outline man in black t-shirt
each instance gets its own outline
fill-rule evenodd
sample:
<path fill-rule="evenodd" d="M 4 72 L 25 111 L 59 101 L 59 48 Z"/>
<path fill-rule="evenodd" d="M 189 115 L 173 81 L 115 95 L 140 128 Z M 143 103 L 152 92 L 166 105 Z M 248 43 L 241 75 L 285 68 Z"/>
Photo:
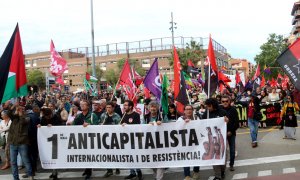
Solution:
<path fill-rule="evenodd" d="M 133 109 L 134 105 L 132 101 L 129 100 L 125 100 L 124 105 L 123 103 L 124 111 L 125 115 L 124 116 L 122 120 L 121 119 L 121 123 L 122 125 L 129 124 L 138 124 L 142 123 L 140 121 L 140 116 L 137 112 L 133 111 Z"/>
<path fill-rule="evenodd" d="M 140 116 L 137 112 L 133 111 L 134 103 L 130 100 L 125 100 L 124 105 L 123 103 L 124 111 L 125 115 L 124 115 L 123 119 L 122 119 L 120 124 L 124 125 L 122 126 L 129 124 L 140 124 Z M 124 179 L 132 179 L 137 177 L 138 180 L 142 180 L 143 179 L 141 170 L 139 169 L 133 170 L 135 169 L 130 169 L 130 174 Z"/>

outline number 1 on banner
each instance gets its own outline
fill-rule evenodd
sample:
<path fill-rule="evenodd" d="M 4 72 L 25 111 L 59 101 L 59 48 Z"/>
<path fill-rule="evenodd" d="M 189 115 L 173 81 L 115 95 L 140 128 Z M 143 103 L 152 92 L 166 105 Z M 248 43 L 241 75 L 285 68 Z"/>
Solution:
<path fill-rule="evenodd" d="M 57 140 L 57 134 L 53 134 L 53 136 L 52 136 L 48 138 L 47 137 L 48 142 L 52 141 L 52 159 L 57 159 L 57 151 L 58 153 L 57 145 L 58 141 Z"/>

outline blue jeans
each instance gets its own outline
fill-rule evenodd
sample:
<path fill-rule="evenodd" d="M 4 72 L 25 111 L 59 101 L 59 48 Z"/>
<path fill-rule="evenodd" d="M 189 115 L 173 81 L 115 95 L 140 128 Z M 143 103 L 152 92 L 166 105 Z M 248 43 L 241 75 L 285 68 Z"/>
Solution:
<path fill-rule="evenodd" d="M 14 180 L 19 180 L 18 168 L 17 159 L 18 153 L 20 153 L 21 157 L 22 160 L 25 166 L 27 173 L 28 176 L 32 176 L 32 168 L 30 162 L 30 160 L 28 154 L 28 145 L 22 144 L 24 145 L 10 145 L 10 149 L 11 167 Z"/>
<path fill-rule="evenodd" d="M 257 142 L 258 127 L 259 121 L 249 118 L 248 119 L 248 125 L 250 129 L 250 133 L 252 141 L 252 143 Z"/>
<path fill-rule="evenodd" d="M 186 177 L 187 176 L 191 176 L 190 173 L 190 167 L 184 167 L 184 176 Z M 200 168 L 198 165 L 197 167 L 195 167 L 193 168 L 193 172 L 199 172 Z"/>
<path fill-rule="evenodd" d="M 234 165 L 235 157 L 235 142 L 236 136 L 234 135 L 230 135 L 232 136 L 227 136 L 228 144 L 229 144 L 230 156 L 230 161 L 229 165 L 232 166 Z"/>
<path fill-rule="evenodd" d="M 142 169 L 136 169 L 136 171 L 135 173 L 135 170 L 134 169 L 130 169 L 130 174 L 136 175 L 136 173 L 137 171 L 137 173 L 142 171 L 140 170 Z"/>

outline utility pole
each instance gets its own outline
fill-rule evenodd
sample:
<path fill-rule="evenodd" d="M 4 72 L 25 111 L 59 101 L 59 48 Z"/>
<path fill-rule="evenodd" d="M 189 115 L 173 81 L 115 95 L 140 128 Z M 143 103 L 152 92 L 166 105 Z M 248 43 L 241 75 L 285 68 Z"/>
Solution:
<path fill-rule="evenodd" d="M 91 0 L 91 30 L 92 46 L 92 73 L 95 78 L 96 76 L 95 60 L 94 40 L 94 29 L 93 14 L 93 0 Z M 97 89 L 96 83 L 93 83 L 94 87 L 94 90 L 98 90 Z M 100 82 L 100 79 L 99 80 Z"/>
<path fill-rule="evenodd" d="M 173 21 L 173 12 L 171 12 L 171 23 L 170 21 L 171 27 L 169 29 L 171 30 L 172 36 L 172 46 L 174 47 L 175 46 L 174 41 L 174 29 L 177 29 L 176 24 L 177 26 L 177 23 Z"/>

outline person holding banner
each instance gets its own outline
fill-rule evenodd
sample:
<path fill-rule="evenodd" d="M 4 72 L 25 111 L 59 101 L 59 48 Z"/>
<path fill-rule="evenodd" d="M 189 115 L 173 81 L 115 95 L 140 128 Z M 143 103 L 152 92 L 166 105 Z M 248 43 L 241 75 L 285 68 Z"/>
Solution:
<path fill-rule="evenodd" d="M 185 121 L 187 123 L 191 121 L 192 120 L 198 120 L 196 115 L 194 115 L 194 110 L 193 106 L 188 104 L 189 105 L 185 105 L 184 109 L 184 113 L 183 116 L 180 116 L 177 121 Z M 199 170 L 200 172 L 200 168 L 199 166 L 195 166 L 193 169 L 193 175 L 191 179 L 190 171 L 190 167 L 184 167 L 184 173 L 185 179 L 183 180 L 192 180 L 190 179 L 198 180 L 200 179 L 200 175 Z"/>
<path fill-rule="evenodd" d="M 125 100 L 123 106 L 124 110 L 124 114 L 122 120 L 121 118 L 120 124 L 122 124 L 122 126 L 133 124 L 141 124 L 140 117 L 140 115 L 136 112 L 133 109 L 134 105 L 133 101 L 129 100 Z M 141 169 L 136 169 L 136 172 L 134 169 L 130 169 L 130 174 L 124 178 L 127 179 L 132 179 L 137 177 L 138 180 L 142 180 L 143 178 L 142 174 Z"/>
<path fill-rule="evenodd" d="M 110 102 L 109 102 L 107 103 L 106 104 L 106 112 L 103 112 L 100 117 L 100 125 L 118 125 L 121 119 L 121 118 L 118 114 L 114 112 L 114 103 Z M 113 170 L 111 169 L 107 169 L 107 171 L 104 176 L 106 178 L 111 176 L 112 174 L 113 176 Z M 118 169 L 116 169 L 116 174 L 120 174 L 120 170 Z"/>
<path fill-rule="evenodd" d="M 215 177 L 213 180 L 220 180 L 225 177 L 226 161 L 227 155 L 224 154 L 227 153 L 225 149 L 225 146 L 224 137 L 221 133 L 219 129 L 215 128 L 215 131 L 218 136 L 217 138 L 214 138 L 214 147 L 215 151 L 213 157 L 221 157 L 221 158 L 225 155 L 225 164 L 223 165 L 213 165 L 213 166 Z M 220 108 L 218 100 L 214 98 L 208 98 L 205 102 L 207 109 L 204 113 L 202 117 L 202 119 L 207 119 L 220 117 L 224 117 L 225 122 L 227 123 L 230 121 L 229 120 L 226 116 L 226 112 L 224 109 Z M 219 141 L 219 142 L 217 141 L 218 139 Z"/>
<path fill-rule="evenodd" d="M 297 121 L 296 112 L 299 111 L 299 107 L 297 103 L 294 102 L 294 99 L 292 95 L 289 95 L 288 94 L 286 103 L 284 104 L 281 113 L 281 118 L 284 124 L 284 135 L 283 139 L 289 139 L 296 140 L 296 133 Z"/>
<path fill-rule="evenodd" d="M 99 124 L 99 120 L 96 114 L 91 112 L 89 109 L 90 105 L 89 101 L 85 100 L 82 100 L 80 103 L 80 105 L 82 112 L 76 116 L 76 117 L 73 122 L 73 125 L 82 125 L 85 127 L 87 127 L 89 125 L 97 125 Z M 90 179 L 90 178 L 92 174 L 92 169 L 88 168 L 83 172 L 82 176 L 86 176 L 85 177 L 86 180 Z"/>
<path fill-rule="evenodd" d="M 42 116 L 40 124 L 37 125 L 38 129 L 39 128 L 42 126 L 49 126 L 47 127 L 55 126 L 59 126 L 61 125 L 60 118 L 55 114 L 53 114 L 51 109 L 49 108 L 43 108 L 42 111 L 43 116 Z M 54 178 L 52 179 L 56 180 L 58 179 L 57 174 L 58 174 L 57 169 L 53 169 L 52 174 L 48 177 L 50 178 Z"/>
<path fill-rule="evenodd" d="M 150 112 L 144 116 L 145 122 L 147 124 L 156 125 L 154 124 L 161 125 L 162 123 L 162 116 L 159 111 L 160 104 L 156 101 L 151 101 L 148 106 L 148 108 Z M 155 168 L 153 169 L 154 175 L 155 180 L 161 180 L 163 179 L 164 171 L 165 173 L 165 168 Z"/>

